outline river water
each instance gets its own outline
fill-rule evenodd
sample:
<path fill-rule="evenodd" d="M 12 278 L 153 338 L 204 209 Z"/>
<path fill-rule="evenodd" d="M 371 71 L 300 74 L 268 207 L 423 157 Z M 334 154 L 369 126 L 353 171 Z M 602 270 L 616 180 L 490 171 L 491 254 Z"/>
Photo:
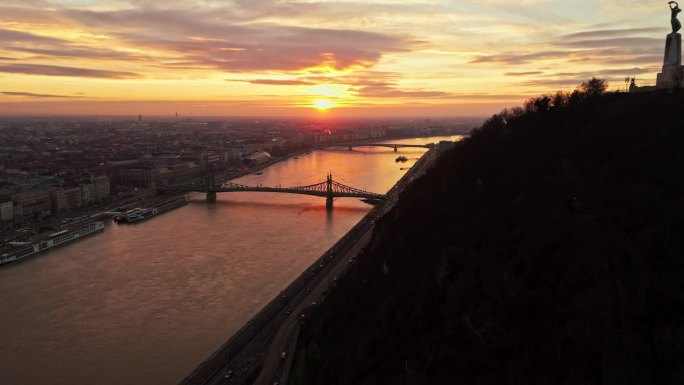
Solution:
<path fill-rule="evenodd" d="M 0 385 L 124 385 L 166 385 L 178 383 L 364 216 L 371 207 L 356 199 L 336 198 L 333 212 L 326 211 L 324 198 L 296 195 L 264 193 L 222 193 L 214 204 L 205 203 L 203 195 L 195 195 L 188 205 L 135 225 L 108 224 L 105 232 L 36 257 L 0 267 Z M 397 154 L 390 149 L 365 147 L 353 150 L 317 151 L 278 163 L 264 170 L 262 175 L 248 175 L 235 181 L 247 185 L 280 186 L 306 185 L 324 181 L 329 170 L 336 181 L 372 192 L 386 193 L 406 171 L 399 168 L 409 166 L 424 153 L 425 149 L 401 149 Z M 457 139 L 450 137 L 401 140 L 394 142 L 417 144 Z M 397 155 L 409 157 L 408 163 L 395 163 Z"/>

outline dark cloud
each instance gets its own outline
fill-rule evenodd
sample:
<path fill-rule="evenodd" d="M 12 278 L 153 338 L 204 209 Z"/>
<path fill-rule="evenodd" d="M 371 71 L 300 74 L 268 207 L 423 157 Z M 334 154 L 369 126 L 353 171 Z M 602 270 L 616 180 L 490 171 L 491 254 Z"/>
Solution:
<path fill-rule="evenodd" d="M 518 65 L 532 63 L 541 60 L 568 58 L 572 52 L 557 50 L 559 51 L 544 51 L 532 53 L 511 53 L 507 54 L 485 55 L 477 56 L 470 60 L 470 64 L 491 63 L 495 64 Z"/>
<path fill-rule="evenodd" d="M 555 43 L 559 46 L 588 49 L 599 48 L 615 48 L 617 47 L 625 49 L 635 48 L 640 49 L 647 47 L 660 47 L 663 43 L 662 39 L 639 37 L 624 37 L 622 38 L 600 39 L 589 40 L 569 41 Z"/>
<path fill-rule="evenodd" d="M 41 3 L 25 1 L 19 6 L 12 6 L 12 4 L 6 4 L 7 0 L 3 0 L 3 4 L 0 5 L 0 21 L 5 21 L 13 23 L 48 23 L 58 21 L 58 14 L 54 9 L 54 5 L 49 5 L 45 3 Z"/>
<path fill-rule="evenodd" d="M 77 77 L 99 78 L 118 79 L 137 78 L 141 76 L 134 73 L 128 72 L 112 71 L 59 66 L 51 65 L 23 64 L 2 64 L 0 67 L 0 72 L 9 73 L 15 73 L 39 75 L 54 76 Z"/>
<path fill-rule="evenodd" d="M 11 96 L 31 97 L 36 98 L 83 98 L 81 97 L 61 95 L 43 94 L 42 94 L 27 92 L 20 92 L 2 91 L 0 94 Z"/>
<path fill-rule="evenodd" d="M 663 55 L 642 55 L 632 56 L 626 55 L 628 56 L 614 57 L 605 57 L 601 59 L 601 64 L 610 65 L 655 65 L 663 60 Z"/>
<path fill-rule="evenodd" d="M 454 94 L 446 92 L 421 89 L 411 89 L 407 90 L 398 88 L 396 81 L 399 77 L 399 74 L 388 72 L 362 71 L 354 75 L 334 77 L 322 76 L 307 76 L 290 79 L 266 79 L 240 80 L 226 79 L 227 81 L 248 82 L 252 84 L 275 85 L 284 85 L 288 86 L 297 85 L 340 84 L 344 84 L 349 86 L 351 91 L 356 92 L 359 96 L 377 98 L 409 98 L 413 97 L 424 98 L 441 98 L 453 96 Z"/>
<path fill-rule="evenodd" d="M 105 49 L 88 47 L 74 44 L 66 40 L 56 38 L 41 36 L 24 32 L 4 29 L 0 29 L 0 39 L 6 45 L 2 48 L 8 52 L 20 52 L 34 54 L 44 57 L 67 57 L 91 59 L 111 59 L 132 61 L 133 60 L 142 60 L 144 56 L 129 53 Z M 4 60 L 12 60 L 8 58 Z"/>
<path fill-rule="evenodd" d="M 306 85 L 319 84 L 308 80 L 289 80 L 267 79 L 256 79 L 254 80 L 245 81 L 252 84 L 271 85 Z"/>
<path fill-rule="evenodd" d="M 62 44 L 67 42 L 65 40 L 49 37 L 41 36 L 29 33 L 19 31 L 4 29 L 0 29 L 0 39 L 4 44 L 11 43 L 31 43 L 54 44 Z"/>
<path fill-rule="evenodd" d="M 385 53 L 407 51 L 423 43 L 402 37 L 364 31 L 283 26 L 268 23 L 256 24 L 240 24 L 217 18 L 217 14 L 201 11 L 164 10 L 141 8 L 116 11 L 94 11 L 72 10 L 65 11 L 65 15 L 82 25 L 112 31 L 111 35 L 131 45 L 165 51 L 177 56 L 177 61 L 191 67 L 219 69 L 236 72 L 278 70 L 291 71 L 320 66 L 327 66 L 334 69 L 363 68 L 376 64 Z"/>
<path fill-rule="evenodd" d="M 584 81 L 588 80 L 584 78 L 576 78 L 578 79 L 570 78 L 542 79 L 531 80 L 517 84 L 520 86 L 534 87 L 555 88 L 561 88 L 565 89 L 570 88 L 575 88 Z"/>
<path fill-rule="evenodd" d="M 522 83 L 523 86 L 564 86 L 576 84 L 578 80 L 586 80 L 586 76 L 601 76 L 609 78 L 613 76 L 625 76 L 653 72 L 657 72 L 657 65 L 662 59 L 662 51 L 663 43 L 662 39 L 642 36 L 649 35 L 662 30 L 658 28 L 636 28 L 630 29 L 595 30 L 576 33 L 555 38 L 547 43 L 546 48 L 537 52 L 510 52 L 479 56 L 473 57 L 470 63 L 476 64 L 492 64 L 512 66 L 533 64 L 546 60 L 557 60 L 572 65 L 594 66 L 598 69 L 602 66 L 631 66 L 627 69 L 620 69 L 614 70 L 608 69 L 598 70 L 594 73 L 579 73 L 575 76 L 563 77 L 559 74 L 550 74 L 546 75 L 541 71 L 517 72 L 505 72 L 504 76 L 526 76 L 545 75 L 541 78 Z"/>
<path fill-rule="evenodd" d="M 442 98 L 447 97 L 452 94 L 447 92 L 426 90 L 422 89 L 413 89 L 409 90 L 399 89 L 395 83 L 386 81 L 366 80 L 357 80 L 353 88 L 361 97 L 384 98 Z"/>
<path fill-rule="evenodd" d="M 34 54 L 43 56 L 62 57 L 90 58 L 99 59 L 119 59 L 131 61 L 132 60 L 141 60 L 145 58 L 143 56 L 112 50 L 105 50 L 72 46 L 68 45 L 64 45 L 58 48 L 49 49 L 41 48 L 15 47 L 9 47 L 5 49 L 9 50 Z"/>
<path fill-rule="evenodd" d="M 543 74 L 543 71 L 530 71 L 528 72 L 508 72 L 504 73 L 505 76 L 509 76 L 513 77 L 518 76 L 522 76 L 539 75 Z"/>
<path fill-rule="evenodd" d="M 666 31 L 665 29 L 659 28 L 631 28 L 633 29 L 601 30 L 587 31 L 565 35 L 558 38 L 560 40 L 590 39 L 597 38 L 617 37 L 638 35 L 639 34 L 645 34 L 652 35 L 652 34 Z"/>

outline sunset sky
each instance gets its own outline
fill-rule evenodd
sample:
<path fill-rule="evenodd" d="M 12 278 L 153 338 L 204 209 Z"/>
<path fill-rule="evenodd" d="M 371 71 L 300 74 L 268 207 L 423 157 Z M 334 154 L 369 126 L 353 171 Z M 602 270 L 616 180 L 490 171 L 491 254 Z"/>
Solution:
<path fill-rule="evenodd" d="M 668 1 L 618 0 L 583 0 L 563 1 L 541 0 L 368 0 L 346 1 L 318 0 L 1 0 L 0 5 L 0 115 L 31 114 L 130 115 L 258 115 L 305 116 L 318 113 L 314 105 L 332 107 L 327 113 L 342 116 L 432 116 L 485 115 L 522 102 L 525 98 L 558 89 L 571 90 L 580 82 L 596 75 L 608 79 L 612 89 L 624 88 L 625 76 L 636 76 L 641 84 L 653 83 L 662 63 L 665 35 L 671 31 Z"/>

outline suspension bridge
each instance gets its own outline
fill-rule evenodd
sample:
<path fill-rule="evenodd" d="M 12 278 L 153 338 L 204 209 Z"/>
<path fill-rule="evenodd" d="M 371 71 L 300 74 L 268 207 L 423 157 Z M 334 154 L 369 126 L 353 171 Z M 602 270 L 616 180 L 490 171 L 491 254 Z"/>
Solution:
<path fill-rule="evenodd" d="M 367 202 L 371 203 L 379 201 L 385 198 L 385 195 L 374 193 L 351 187 L 335 181 L 332 178 L 332 174 L 328 174 L 326 180 L 322 182 L 304 186 L 280 187 L 249 186 L 218 179 L 210 175 L 206 178 L 185 184 L 176 185 L 159 188 L 160 191 L 173 192 L 197 192 L 206 193 L 206 201 L 211 202 L 216 200 L 217 193 L 228 192 L 264 192 L 294 194 L 318 196 L 326 198 L 326 206 L 329 210 L 333 208 L 333 199 L 338 197 L 353 198 L 360 198 Z"/>
<path fill-rule="evenodd" d="M 431 149 L 435 146 L 433 143 L 425 144 L 398 144 L 392 143 L 370 142 L 355 142 L 353 143 L 340 143 L 328 145 L 329 146 L 324 145 L 323 144 L 324 148 L 343 147 L 347 147 L 350 151 L 356 147 L 381 147 L 392 148 L 396 153 L 399 148 L 422 148 Z"/>

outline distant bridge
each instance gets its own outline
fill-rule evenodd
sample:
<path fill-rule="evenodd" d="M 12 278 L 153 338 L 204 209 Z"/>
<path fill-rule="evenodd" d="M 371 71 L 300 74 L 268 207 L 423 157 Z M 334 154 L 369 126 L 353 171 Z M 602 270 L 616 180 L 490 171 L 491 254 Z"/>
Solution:
<path fill-rule="evenodd" d="M 397 144 L 393 143 L 371 142 L 352 142 L 350 143 L 339 143 L 327 145 L 323 144 L 323 148 L 340 147 L 347 147 L 351 151 L 355 147 L 383 147 L 390 148 L 394 149 L 394 152 L 397 152 L 399 148 L 422 148 L 431 149 L 435 146 L 433 143 L 427 144 Z"/>
<path fill-rule="evenodd" d="M 206 200 L 212 202 L 216 200 L 217 193 L 224 192 L 265 192 L 294 194 L 318 196 L 326 198 L 326 207 L 331 210 L 333 206 L 333 198 L 338 197 L 359 198 L 371 201 L 378 201 L 384 199 L 386 195 L 369 192 L 351 187 L 332 180 L 332 174 L 328 174 L 326 181 L 315 184 L 305 186 L 285 187 L 273 187 L 251 186 L 244 185 L 222 180 L 210 176 L 204 179 L 184 184 L 177 185 L 159 188 L 160 191 L 173 192 L 201 192 L 206 193 Z"/>

